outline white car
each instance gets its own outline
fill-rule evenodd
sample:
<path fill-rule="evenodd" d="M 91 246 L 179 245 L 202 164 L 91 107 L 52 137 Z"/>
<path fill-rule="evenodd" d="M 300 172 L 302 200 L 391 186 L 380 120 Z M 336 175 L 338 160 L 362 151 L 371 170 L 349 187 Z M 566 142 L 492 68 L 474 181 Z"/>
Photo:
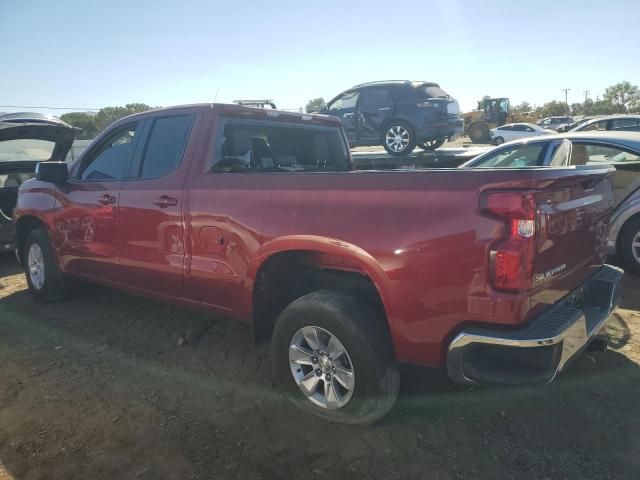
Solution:
<path fill-rule="evenodd" d="M 515 123 L 504 125 L 490 130 L 490 143 L 498 145 L 508 141 L 529 137 L 544 135 L 557 134 L 557 131 L 542 128 L 534 124 L 528 123 Z"/>

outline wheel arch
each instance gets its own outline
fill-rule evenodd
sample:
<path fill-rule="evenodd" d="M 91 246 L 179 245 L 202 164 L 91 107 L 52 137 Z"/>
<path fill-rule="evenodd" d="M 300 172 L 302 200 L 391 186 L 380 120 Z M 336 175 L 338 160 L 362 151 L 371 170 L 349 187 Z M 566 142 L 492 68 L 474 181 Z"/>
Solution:
<path fill-rule="evenodd" d="M 271 332 L 275 318 L 286 305 L 302 294 L 306 294 L 304 282 L 296 283 L 298 268 L 304 269 L 307 281 L 307 272 L 311 271 L 315 282 L 323 286 L 328 282 L 338 286 L 338 291 L 353 290 L 366 297 L 369 302 L 376 304 L 388 325 L 390 299 L 387 286 L 387 276 L 379 263 L 368 253 L 355 245 L 335 239 L 317 236 L 298 235 L 283 237 L 264 244 L 254 256 L 247 271 L 248 287 L 246 291 L 249 296 L 244 303 L 250 307 L 244 316 L 250 319 L 255 338 L 259 341 L 268 337 Z M 273 288 L 274 284 L 279 292 L 284 291 L 284 295 L 273 301 L 272 308 L 265 307 L 265 301 L 273 300 Z M 294 286 L 288 291 L 285 286 L 289 282 L 294 282 Z"/>
<path fill-rule="evenodd" d="M 35 215 L 30 214 L 21 216 L 16 220 L 14 230 L 15 228 L 15 240 L 16 254 L 21 264 L 23 262 L 22 255 L 24 244 L 30 232 L 37 228 L 44 228 L 48 233 L 49 229 L 47 222 L 41 218 Z"/>

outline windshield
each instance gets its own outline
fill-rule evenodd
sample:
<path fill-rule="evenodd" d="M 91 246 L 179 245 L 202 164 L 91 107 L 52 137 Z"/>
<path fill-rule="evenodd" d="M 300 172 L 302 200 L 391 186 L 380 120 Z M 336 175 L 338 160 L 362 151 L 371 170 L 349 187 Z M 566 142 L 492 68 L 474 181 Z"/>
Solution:
<path fill-rule="evenodd" d="M 49 160 L 52 156 L 53 151 L 55 147 L 55 142 L 45 140 L 31 139 L 15 139 L 0 142 L 0 161 L 42 161 Z"/>
<path fill-rule="evenodd" d="M 466 167 L 483 168 L 515 168 L 540 166 L 543 164 L 545 145 L 540 143 L 534 144 L 519 145 L 507 148 L 503 148 L 487 154 L 482 158 L 472 161 L 465 165 Z"/>

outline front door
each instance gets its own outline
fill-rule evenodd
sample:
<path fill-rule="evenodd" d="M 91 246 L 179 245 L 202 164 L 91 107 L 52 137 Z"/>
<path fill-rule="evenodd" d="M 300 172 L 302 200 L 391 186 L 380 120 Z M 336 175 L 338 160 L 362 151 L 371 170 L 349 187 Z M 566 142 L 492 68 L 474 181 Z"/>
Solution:
<path fill-rule="evenodd" d="M 64 271 L 113 281 L 117 276 L 119 245 L 117 217 L 119 192 L 123 179 L 127 176 L 137 145 L 142 122 L 132 122 L 116 130 L 84 155 L 82 160 L 71 173 L 69 181 L 61 189 L 61 196 L 57 201 L 55 216 L 56 231 L 54 235 L 56 250 Z"/>
<path fill-rule="evenodd" d="M 358 129 L 356 113 L 356 108 L 359 92 L 355 91 L 346 92 L 331 102 L 328 106 L 328 114 L 339 117 L 342 121 L 343 126 L 350 146 L 356 146 L 358 139 Z"/>
<path fill-rule="evenodd" d="M 140 148 L 140 154 L 135 157 L 129 179 L 122 183 L 119 202 L 120 254 L 121 282 L 148 291 L 174 297 L 183 297 L 184 230 L 182 214 L 183 202 L 183 190 L 189 164 L 190 151 L 185 153 L 190 135 L 195 137 L 196 115 L 191 110 L 167 115 L 158 114 L 149 118 L 145 127 L 144 147 Z"/>
<path fill-rule="evenodd" d="M 381 138 L 383 125 L 393 114 L 393 99 L 391 94 L 388 90 L 377 88 L 370 88 L 362 91 L 359 98 L 357 112 L 359 127 L 359 140 L 363 142 L 379 142 Z"/>

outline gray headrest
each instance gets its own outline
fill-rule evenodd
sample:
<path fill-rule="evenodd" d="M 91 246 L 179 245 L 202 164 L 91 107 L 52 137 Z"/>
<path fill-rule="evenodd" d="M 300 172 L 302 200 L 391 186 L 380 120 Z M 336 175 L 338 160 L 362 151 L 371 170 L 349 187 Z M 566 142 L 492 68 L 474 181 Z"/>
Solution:
<path fill-rule="evenodd" d="M 251 138 L 247 131 L 242 129 L 234 129 L 232 133 L 230 153 L 231 156 L 242 156 L 251 150 Z"/>

